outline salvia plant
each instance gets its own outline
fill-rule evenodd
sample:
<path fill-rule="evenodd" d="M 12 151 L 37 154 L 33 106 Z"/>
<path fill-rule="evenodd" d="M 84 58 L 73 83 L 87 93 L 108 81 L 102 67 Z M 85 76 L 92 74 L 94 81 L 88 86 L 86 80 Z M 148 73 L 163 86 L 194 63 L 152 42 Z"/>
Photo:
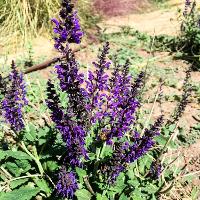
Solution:
<path fill-rule="evenodd" d="M 188 56 L 194 56 L 199 55 L 199 43 L 200 25 L 200 18 L 197 7 L 196 1 L 192 1 L 186 0 L 185 3 L 185 9 L 183 13 L 183 15 L 181 27 L 181 34 L 182 40 L 184 40 L 186 42 L 183 48 L 186 53 L 188 52 Z"/>
<path fill-rule="evenodd" d="M 163 116 L 159 117 L 153 124 L 142 130 L 138 129 L 138 119 L 136 114 L 141 105 L 138 97 L 144 85 L 145 74 L 141 71 L 133 81 L 129 73 L 130 64 L 128 60 L 122 65 L 109 61 L 108 56 L 110 47 L 107 41 L 103 46 L 96 60 L 93 64 L 93 70 L 89 71 L 84 75 L 79 68 L 79 65 L 71 48 L 71 43 L 80 44 L 83 35 L 74 6 L 70 0 L 63 0 L 58 19 L 51 19 L 54 24 L 55 42 L 54 47 L 63 55 L 55 67 L 56 80 L 49 79 L 46 88 L 46 98 L 42 109 L 48 107 L 51 123 L 45 118 L 43 126 L 37 127 L 26 120 L 23 113 L 31 112 L 31 108 L 26 97 L 27 86 L 21 73 L 17 69 L 13 61 L 11 67 L 11 72 L 6 83 L 0 78 L 0 86 L 2 98 L 1 103 L 1 120 L 6 124 L 3 128 L 5 132 L 0 151 L 0 159 L 1 165 L 0 172 L 0 199 L 30 199 L 34 198 L 55 199 L 155 199 L 164 184 L 163 180 L 159 179 L 163 171 L 163 167 L 160 158 L 162 151 L 152 149 L 159 142 L 158 138 L 163 122 Z M 179 110 L 185 109 L 186 96 L 183 105 Z M 180 115 L 173 118 L 176 120 Z M 168 180 L 174 179 L 171 176 Z"/>
<path fill-rule="evenodd" d="M 159 129 L 162 124 L 162 116 L 148 130 L 147 128 L 142 136 L 134 128 L 136 110 L 139 106 L 137 95 L 143 83 L 144 73 L 140 73 L 137 78 L 133 83 L 129 74 L 129 64 L 128 60 L 124 66 L 116 65 L 111 70 L 111 62 L 106 59 L 109 52 L 109 43 L 106 43 L 99 54 L 97 61 L 93 63 L 94 67 L 94 71 L 88 71 L 88 78 L 84 80 L 84 75 L 79 72 L 78 64 L 70 48 L 70 43 L 75 43 L 79 44 L 83 35 L 76 14 L 70 1 L 63 1 L 60 13 L 60 20 L 53 19 L 55 25 L 54 31 L 57 35 L 55 38 L 55 47 L 66 57 L 59 64 L 55 66 L 59 83 L 59 87 L 62 92 L 66 93 L 67 106 L 65 109 L 61 104 L 58 94 L 53 83 L 49 79 L 47 91 L 48 95 L 47 104 L 51 112 L 51 117 L 62 136 L 63 141 L 66 143 L 66 151 L 62 158 L 63 165 L 59 175 L 59 180 L 56 187 L 58 195 L 69 198 L 73 198 L 75 192 L 78 188 L 77 176 L 76 169 L 80 168 L 88 172 L 91 167 L 93 172 L 88 176 L 89 183 L 93 185 L 96 181 L 104 183 L 105 190 L 108 185 L 114 184 L 120 173 L 126 170 L 127 165 L 135 161 L 149 151 L 153 147 L 154 143 L 153 138 L 159 134 Z M 109 77 L 108 72 L 111 74 Z"/>
<path fill-rule="evenodd" d="M 158 48 L 162 48 L 164 47 L 173 52 L 177 52 L 177 58 L 180 58 L 185 60 L 193 64 L 192 70 L 193 69 L 199 69 L 199 54 L 200 54 L 199 50 L 200 44 L 199 40 L 200 36 L 200 17 L 199 12 L 196 1 L 189 0 L 185 0 L 185 6 L 183 11 L 179 11 L 180 15 L 178 19 L 179 19 L 181 25 L 180 28 L 180 32 L 178 36 L 168 36 L 164 35 L 156 36 L 155 41 L 155 46 Z"/>

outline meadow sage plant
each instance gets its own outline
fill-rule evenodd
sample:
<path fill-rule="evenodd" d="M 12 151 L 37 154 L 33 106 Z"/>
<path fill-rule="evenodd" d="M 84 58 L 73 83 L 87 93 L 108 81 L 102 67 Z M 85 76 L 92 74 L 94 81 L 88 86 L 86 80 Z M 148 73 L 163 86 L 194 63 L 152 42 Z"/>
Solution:
<path fill-rule="evenodd" d="M 66 146 L 66 152 L 62 155 L 61 160 L 63 165 L 59 172 L 57 186 L 56 184 L 57 195 L 66 198 L 73 199 L 76 191 L 79 187 L 77 169 L 86 170 L 89 174 L 86 185 L 93 194 L 95 194 L 89 182 L 94 184 L 102 182 L 108 186 L 114 184 L 120 173 L 125 171 L 128 164 L 132 163 L 148 152 L 155 144 L 153 138 L 159 134 L 159 130 L 163 121 L 162 115 L 149 129 L 144 130 L 144 134 L 140 135 L 134 128 L 136 121 L 136 111 L 140 104 L 137 98 L 138 93 L 143 85 L 144 77 L 144 72 L 140 73 L 134 82 L 129 73 L 129 69 L 130 65 L 128 60 L 124 65 L 111 64 L 113 63 L 107 59 L 110 47 L 108 41 L 103 47 L 99 54 L 97 61 L 93 62 L 93 70 L 88 71 L 88 78 L 84 78 L 84 76 L 79 70 L 79 65 L 70 47 L 70 43 L 74 43 L 79 44 L 83 35 L 79 23 L 77 16 L 77 12 L 73 10 L 73 5 L 70 0 L 63 0 L 59 20 L 53 19 L 55 26 L 54 31 L 55 35 L 55 48 L 66 57 L 55 66 L 59 83 L 60 92 L 57 92 L 57 86 L 50 80 L 48 81 L 47 92 L 47 105 L 51 111 L 51 117 L 57 128 L 61 134 Z M 63 106 L 59 95 L 61 91 L 66 94 L 67 107 Z"/>
<path fill-rule="evenodd" d="M 166 183 L 170 183 L 178 176 L 173 170 L 166 171 L 170 165 L 165 166 L 166 162 L 161 157 L 170 143 L 174 146 L 176 141 L 171 141 L 171 135 L 174 131 L 173 127 L 182 115 L 188 102 L 188 98 L 191 94 L 190 70 L 187 71 L 184 83 L 182 98 L 173 114 L 160 135 L 160 130 L 163 125 L 163 116 L 158 117 L 153 124 L 143 126 L 141 118 L 142 112 L 137 112 L 142 105 L 139 100 L 144 90 L 146 73 L 138 72 L 134 80 L 130 74 L 130 63 L 128 59 L 124 64 L 118 64 L 116 55 L 114 61 L 109 60 L 110 44 L 106 41 L 86 76 L 82 73 L 79 65 L 71 48 L 71 43 L 80 44 L 83 36 L 77 15 L 71 0 L 62 0 L 59 19 L 52 19 L 54 26 L 54 47 L 61 55 L 55 67 L 56 80 L 49 79 L 46 83 L 41 81 L 46 90 L 46 101 L 43 105 L 41 91 L 42 87 L 38 89 L 39 84 L 31 83 L 31 91 L 27 93 L 31 102 L 25 109 L 27 115 L 23 117 L 23 111 L 28 102 L 26 98 L 26 86 L 22 72 L 18 71 L 14 62 L 12 62 L 11 71 L 8 77 L 0 77 L 0 110 L 1 116 L 11 129 L 5 129 L 4 125 L 0 134 L 1 145 L 0 150 L 0 199 L 14 199 L 18 196 L 20 200 L 41 199 L 98 199 L 155 199 L 164 191 L 168 191 L 169 187 L 163 190 Z M 47 106 L 50 113 L 51 121 L 46 112 Z M 186 0 L 187 9 L 192 5 Z M 158 178 L 162 175 L 162 179 Z"/>

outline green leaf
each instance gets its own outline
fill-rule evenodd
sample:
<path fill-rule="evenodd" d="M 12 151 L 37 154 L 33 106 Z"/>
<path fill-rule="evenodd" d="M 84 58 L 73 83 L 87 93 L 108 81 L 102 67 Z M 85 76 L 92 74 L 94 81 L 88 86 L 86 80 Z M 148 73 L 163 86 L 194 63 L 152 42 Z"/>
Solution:
<path fill-rule="evenodd" d="M 125 178 L 124 173 L 120 173 L 120 174 L 117 179 L 115 183 L 115 186 L 111 187 L 111 190 L 115 191 L 117 193 L 121 193 L 124 189 L 126 186 L 125 182 L 124 184 L 124 180 Z"/>
<path fill-rule="evenodd" d="M 135 188 L 137 188 L 140 184 L 140 182 L 136 179 L 130 179 L 132 180 L 128 180 L 128 184 L 129 184 Z"/>
<path fill-rule="evenodd" d="M 172 132 L 175 130 L 176 126 L 176 124 L 173 124 L 169 126 L 169 131 Z"/>
<path fill-rule="evenodd" d="M 77 167 L 76 169 L 76 173 L 77 173 L 79 177 L 82 177 L 87 175 L 86 171 L 82 169 Z"/>
<path fill-rule="evenodd" d="M 6 156 L 7 157 L 12 157 L 19 160 L 32 160 L 32 158 L 27 154 L 21 151 L 17 151 L 7 150 L 6 152 L 5 150 Z"/>
<path fill-rule="evenodd" d="M 184 181 L 186 181 L 190 183 L 193 181 L 194 177 L 194 175 L 189 175 L 184 177 Z"/>
<path fill-rule="evenodd" d="M 156 185 L 149 183 L 148 185 L 147 183 L 143 189 L 145 191 L 149 193 L 147 194 L 153 194 L 157 192 L 158 191 L 158 187 Z"/>
<path fill-rule="evenodd" d="M 144 198 L 141 192 L 142 191 L 136 190 L 135 189 L 132 193 L 131 198 L 134 200 L 144 200 Z M 146 199 L 146 198 L 145 197 L 145 199 Z"/>
<path fill-rule="evenodd" d="M 146 172 L 146 170 L 148 167 L 149 169 L 152 161 L 150 157 L 146 155 L 144 156 L 138 161 L 139 165 L 139 169 L 140 173 L 144 175 Z"/>
<path fill-rule="evenodd" d="M 181 58 L 184 54 L 181 52 L 176 52 L 175 57 L 177 58 Z"/>
<path fill-rule="evenodd" d="M 108 198 L 104 195 L 97 193 L 96 198 L 96 200 L 108 200 Z"/>
<path fill-rule="evenodd" d="M 25 183 L 30 179 L 27 178 L 22 178 L 24 179 L 15 180 L 10 183 L 10 186 L 12 190 L 19 186 L 20 186 Z"/>
<path fill-rule="evenodd" d="M 38 135 L 40 145 L 46 142 L 46 138 L 45 138 L 50 130 L 50 128 L 49 127 L 45 127 L 43 128 L 39 128 L 37 131 L 37 137 Z"/>
<path fill-rule="evenodd" d="M 111 156 L 113 152 L 112 146 L 111 145 L 107 145 L 103 148 L 103 152 L 100 154 L 102 154 L 102 158 L 103 158 L 107 156 Z"/>
<path fill-rule="evenodd" d="M 77 167 L 76 170 L 77 175 L 78 173 L 80 183 L 83 183 L 83 177 L 87 175 L 86 171 L 82 169 Z"/>
<path fill-rule="evenodd" d="M 199 123 L 195 126 L 194 127 L 195 130 L 200 130 L 200 123 Z"/>
<path fill-rule="evenodd" d="M 170 132 L 169 129 L 167 129 L 166 127 L 162 129 L 163 134 L 165 137 L 169 137 L 170 136 Z M 157 138 L 159 138 L 158 136 Z"/>
<path fill-rule="evenodd" d="M 157 200 L 156 196 L 155 195 L 154 193 L 152 196 L 152 200 Z"/>
<path fill-rule="evenodd" d="M 23 160 L 23 159 L 21 160 L 14 160 L 14 162 L 7 162 L 5 163 L 5 167 L 16 177 L 20 176 L 23 172 L 24 173 L 28 172 L 31 168 L 31 166 L 28 160 Z"/>
<path fill-rule="evenodd" d="M 37 133 L 36 128 L 34 125 L 30 124 L 29 123 L 26 127 L 26 130 L 24 134 L 25 138 L 31 142 L 37 141 L 36 140 L 36 131 Z"/>
<path fill-rule="evenodd" d="M 39 143 L 39 147 L 40 146 L 46 143 L 46 139 L 44 138 L 39 138 L 38 145 Z"/>
<path fill-rule="evenodd" d="M 128 200 L 128 198 L 124 193 L 120 196 L 119 200 Z"/>
<path fill-rule="evenodd" d="M 19 167 L 20 168 L 23 170 L 23 174 L 24 173 L 28 172 L 31 168 L 31 166 L 29 162 L 30 161 L 24 160 L 16 160 L 15 162 Z"/>
<path fill-rule="evenodd" d="M 130 179 L 134 179 L 135 175 L 135 174 L 132 168 L 128 169 L 128 170 L 126 174 L 129 178 Z"/>
<path fill-rule="evenodd" d="M 7 162 L 5 165 L 6 167 L 9 171 L 10 172 L 14 175 L 16 176 L 14 177 L 16 177 L 20 176 L 22 172 L 20 168 L 14 163 L 10 162 Z"/>
<path fill-rule="evenodd" d="M 90 192 L 89 191 L 85 189 L 80 189 L 82 190 L 77 190 L 75 194 L 78 199 L 79 200 L 90 200 L 92 196 Z"/>
<path fill-rule="evenodd" d="M 6 155 L 5 151 L 0 150 L 0 160 L 3 160 L 6 156 Z"/>
<path fill-rule="evenodd" d="M 56 170 L 57 168 L 58 170 L 58 165 L 56 161 L 50 161 L 52 160 L 48 161 L 44 164 L 46 164 L 46 169 L 52 172 Z"/>
<path fill-rule="evenodd" d="M 90 153 L 92 152 L 88 153 L 89 159 L 91 161 L 95 160 L 96 158 L 96 154 L 94 153 Z"/>
<path fill-rule="evenodd" d="M 168 139 L 168 137 L 165 137 L 161 135 L 159 137 L 158 135 L 155 139 L 156 141 L 159 145 L 163 145 L 163 147 L 166 143 Z M 166 133 L 166 135 L 167 135 L 167 134 Z"/>
<path fill-rule="evenodd" d="M 0 198 L 2 200 L 30 200 L 37 195 L 38 192 L 39 194 L 40 189 L 38 188 L 22 187 L 24 188 L 20 188 L 20 189 L 5 193 L 1 193 Z"/>
<path fill-rule="evenodd" d="M 35 182 L 37 186 L 42 190 L 40 191 L 43 191 L 48 194 L 51 192 L 51 191 L 47 183 L 44 179 L 39 179 L 41 180 L 36 180 Z"/>
<path fill-rule="evenodd" d="M 43 127 L 43 128 L 38 129 L 38 133 L 39 143 L 41 145 L 45 143 L 46 143 L 50 136 L 51 138 L 52 136 L 54 137 L 56 136 L 55 132 L 56 133 L 53 127 L 51 128 L 47 127 Z"/>
<path fill-rule="evenodd" d="M 197 199 L 200 192 L 199 193 L 199 189 L 200 188 L 194 187 L 191 192 L 191 194 L 192 200 L 196 200 Z"/>

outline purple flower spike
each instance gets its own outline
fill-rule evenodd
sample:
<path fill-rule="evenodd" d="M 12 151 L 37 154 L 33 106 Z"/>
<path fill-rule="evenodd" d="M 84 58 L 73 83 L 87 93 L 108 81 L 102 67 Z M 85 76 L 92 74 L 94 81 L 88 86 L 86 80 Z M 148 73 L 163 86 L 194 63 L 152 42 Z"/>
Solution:
<path fill-rule="evenodd" d="M 109 184 L 113 184 L 116 180 L 120 173 L 124 171 L 126 167 L 124 164 L 126 157 L 126 153 L 129 147 L 129 144 L 127 143 L 117 143 L 119 144 L 115 144 L 115 150 L 113 154 L 113 157 L 108 161 L 104 163 L 100 166 L 101 171 L 103 175 Z"/>
<path fill-rule="evenodd" d="M 24 128 L 23 115 L 22 110 L 24 106 L 28 104 L 28 102 L 26 98 L 26 91 L 25 84 L 23 78 L 23 74 L 18 72 L 15 65 L 13 61 L 12 62 L 12 66 L 11 64 L 12 70 L 9 76 L 9 78 L 10 86 L 7 86 L 7 88 L 5 96 L 2 102 L 2 105 L 3 115 L 6 120 L 6 122 L 10 124 L 11 129 L 16 132 L 18 132 Z"/>
<path fill-rule="evenodd" d="M 81 38 L 83 37 L 83 33 L 81 30 L 81 29 L 77 15 L 77 11 L 73 11 L 73 7 L 74 7 L 70 0 L 63 0 L 62 3 L 62 8 L 60 11 L 60 20 L 53 18 L 52 21 L 55 25 L 54 29 L 54 33 L 58 35 L 54 38 L 55 42 L 54 47 L 63 53 L 68 47 L 69 43 L 73 43 L 80 44 L 81 42 Z"/>
<path fill-rule="evenodd" d="M 163 122 L 163 116 L 160 116 L 157 120 L 150 128 L 151 129 L 146 129 L 143 136 L 136 140 L 130 148 L 129 152 L 126 159 L 127 159 L 128 164 L 129 163 L 133 162 L 142 156 L 146 153 L 153 147 L 155 143 L 153 140 L 154 137 L 160 134 L 160 127 L 162 126 Z"/>
<path fill-rule="evenodd" d="M 185 5 L 190 6 L 191 5 L 191 1 L 190 0 L 186 0 Z"/>
<path fill-rule="evenodd" d="M 133 144 L 127 142 L 123 143 L 116 143 L 114 147 L 114 150 L 113 155 L 111 159 L 103 163 L 102 164 L 100 169 L 101 169 L 102 174 L 106 177 L 107 181 L 109 184 L 113 184 L 116 180 L 120 173 L 124 171 L 126 169 L 126 165 L 133 162 L 141 157 L 151 149 L 155 143 L 153 140 L 154 137 L 159 134 L 159 129 L 161 126 L 163 122 L 163 118 L 162 116 L 149 128 L 151 129 L 146 129 L 146 130 L 143 137 L 139 137 L 138 133 L 134 133 L 135 138 L 136 137 L 134 142 L 133 143 Z"/>
<path fill-rule="evenodd" d="M 185 0 L 185 8 L 183 14 L 185 16 L 187 16 L 188 12 L 188 10 L 191 4 L 191 0 Z"/>
<path fill-rule="evenodd" d="M 85 131 L 81 124 L 79 125 L 78 126 L 77 121 L 74 121 L 73 117 L 77 117 L 78 119 L 78 115 L 81 115 L 81 113 L 77 113 L 77 115 L 73 112 L 72 107 L 68 107 L 70 108 L 65 112 L 63 111 L 64 109 L 61 105 L 61 103 L 57 94 L 54 85 L 50 82 L 52 81 L 48 81 L 47 93 L 48 99 L 49 100 L 46 100 L 47 105 L 51 111 L 51 117 L 54 122 L 56 125 L 56 127 L 60 132 L 62 136 L 63 140 L 66 144 L 66 149 L 67 149 L 64 161 L 67 165 L 73 168 L 82 166 L 82 164 L 80 160 L 82 157 L 87 158 L 87 153 L 84 147 L 85 143 L 84 138 L 85 140 Z M 74 105 L 72 103 L 76 103 L 73 100 L 70 105 Z"/>
<path fill-rule="evenodd" d="M 78 189 L 78 185 L 76 181 L 75 174 L 72 172 L 67 172 L 65 167 L 63 166 L 60 171 L 59 176 L 59 180 L 56 186 L 57 192 L 58 195 L 64 197 L 62 198 L 73 199 L 75 191 Z"/>
<path fill-rule="evenodd" d="M 162 166 L 159 160 L 155 160 L 157 161 L 152 162 L 149 173 L 148 175 L 153 179 L 158 179 L 160 176 L 162 172 Z"/>

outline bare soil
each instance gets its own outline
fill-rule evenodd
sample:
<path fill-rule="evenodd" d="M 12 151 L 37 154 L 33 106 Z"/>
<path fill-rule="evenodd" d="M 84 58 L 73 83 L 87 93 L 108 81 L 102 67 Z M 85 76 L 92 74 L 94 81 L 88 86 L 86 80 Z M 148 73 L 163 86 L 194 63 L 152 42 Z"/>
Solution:
<path fill-rule="evenodd" d="M 110 16 L 105 18 L 105 20 L 99 25 L 103 28 L 106 28 L 106 31 L 110 33 L 111 32 L 115 32 L 119 31 L 120 27 L 127 26 L 131 27 L 137 30 L 148 33 L 153 35 L 162 34 L 174 35 L 178 34 L 179 30 L 179 22 L 177 19 L 177 13 L 178 15 L 177 9 L 179 8 L 183 9 L 184 7 L 184 1 L 178 0 L 173 0 L 169 1 L 169 8 L 156 10 L 150 12 L 146 12 L 142 13 L 134 12 L 136 10 L 132 10 L 132 9 L 131 5 L 126 4 L 131 11 L 132 12 L 126 11 L 126 7 L 123 7 L 124 11 L 123 15 L 119 13 L 116 15 L 110 15 Z M 148 7 L 149 6 L 148 1 L 134 1 L 128 0 L 129 4 L 132 4 L 138 7 L 144 8 L 144 6 Z M 108 9 L 110 5 L 106 6 L 105 4 L 106 9 Z M 119 2 L 118 7 L 122 9 Z M 103 1 L 104 0 L 99 1 L 102 3 Z M 117 8 L 116 11 L 117 13 Z"/>
<path fill-rule="evenodd" d="M 94 5 L 95 8 L 102 16 L 107 17 L 123 15 L 140 11 L 142 9 L 149 7 L 150 5 L 148 1 L 149 0 L 139 0 L 141 1 L 135 0 L 95 0 Z"/>

